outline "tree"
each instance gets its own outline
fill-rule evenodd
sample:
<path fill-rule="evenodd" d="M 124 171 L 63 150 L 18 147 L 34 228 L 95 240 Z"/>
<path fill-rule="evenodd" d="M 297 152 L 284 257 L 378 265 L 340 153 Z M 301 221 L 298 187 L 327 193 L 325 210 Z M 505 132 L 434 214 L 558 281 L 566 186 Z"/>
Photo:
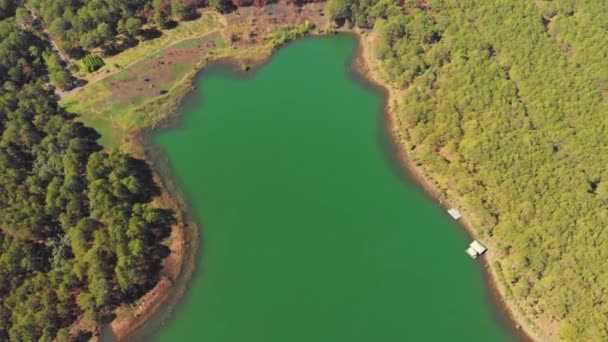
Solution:
<path fill-rule="evenodd" d="M 71 85 L 71 78 L 69 73 L 63 63 L 54 52 L 48 52 L 44 54 L 44 59 L 47 65 L 51 82 L 58 88 L 61 89 L 69 88 Z"/>
<path fill-rule="evenodd" d="M 12 0 L 0 0 L 0 20 L 9 17 L 13 16 L 16 8 L 16 2 Z"/>
<path fill-rule="evenodd" d="M 187 8 L 183 2 L 179 0 L 172 0 L 171 5 L 171 11 L 172 15 L 175 19 L 182 20 L 186 16 L 187 12 Z"/>
<path fill-rule="evenodd" d="M 138 35 L 139 35 L 141 29 L 142 23 L 140 19 L 138 18 L 131 17 L 126 20 L 125 26 L 125 30 L 128 35 L 133 38 L 134 37 Z"/>
<path fill-rule="evenodd" d="M 349 11 L 350 5 L 348 0 L 328 0 L 328 1 L 325 7 L 325 12 L 328 17 L 332 20 L 338 20 L 345 19 L 349 15 Z"/>
<path fill-rule="evenodd" d="M 53 84 L 58 88 L 63 90 L 68 89 L 68 91 L 71 86 L 70 78 L 69 72 L 62 68 L 57 68 L 59 69 L 55 69 L 50 72 L 50 79 Z"/>
<path fill-rule="evenodd" d="M 103 66 L 104 64 L 103 60 L 99 56 L 91 54 L 90 55 L 86 55 L 82 60 L 86 70 L 89 72 L 93 72 L 97 70 Z"/>
<path fill-rule="evenodd" d="M 209 0 L 209 4 L 212 8 L 221 13 L 223 13 L 227 12 L 231 9 L 232 5 L 231 1 L 229 0 Z"/>
<path fill-rule="evenodd" d="M 155 25 L 159 28 L 157 29 L 162 29 L 164 28 L 166 23 L 165 20 L 164 14 L 162 10 L 163 5 L 163 1 L 161 0 L 153 0 L 153 4 L 154 12 L 153 18 Z"/>
<path fill-rule="evenodd" d="M 104 22 L 100 22 L 102 23 L 99 23 L 96 29 L 97 33 L 97 38 L 99 42 L 99 45 L 113 37 L 113 31 L 111 27 L 108 23 Z"/>
<path fill-rule="evenodd" d="M 20 7 L 18 7 L 16 11 L 15 16 L 17 23 L 21 28 L 29 28 L 31 25 L 32 18 L 28 10 L 24 8 Z"/>

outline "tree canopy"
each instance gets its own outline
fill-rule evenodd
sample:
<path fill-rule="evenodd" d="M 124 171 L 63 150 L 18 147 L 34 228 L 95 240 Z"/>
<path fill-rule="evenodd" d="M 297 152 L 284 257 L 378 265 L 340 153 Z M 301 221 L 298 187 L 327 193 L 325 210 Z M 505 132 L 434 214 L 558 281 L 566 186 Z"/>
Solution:
<path fill-rule="evenodd" d="M 497 266 L 508 292 L 532 322 L 551 322 L 557 326 L 559 339 L 575 341 L 604 341 L 608 339 L 608 303 L 605 299 L 608 288 L 603 256 L 608 246 L 608 235 L 604 234 L 608 218 L 608 154 L 603 151 L 608 144 L 608 105 L 605 100 L 608 81 L 605 57 L 608 53 L 607 27 L 608 5 L 600 1 L 482 1 L 436 0 L 426 1 L 348 0 L 345 8 L 341 0 L 330 0 L 350 22 L 363 28 L 373 24 L 376 38 L 375 55 L 381 62 L 380 69 L 385 79 L 403 94 L 397 108 L 401 135 L 406 137 L 413 161 L 427 170 L 442 192 L 462 206 L 481 236 L 496 241 Z"/>
<path fill-rule="evenodd" d="M 105 152 L 96 142 L 99 136 L 94 130 L 74 121 L 72 116 L 58 106 L 54 89 L 46 83 L 45 76 L 49 71 L 52 83 L 64 83 L 63 76 L 54 75 L 65 69 L 58 62 L 55 55 L 44 48 L 45 42 L 33 32 L 20 28 L 13 17 L 0 21 L 0 280 L 0 341 L 51 341 L 58 335 L 65 336 L 70 325 L 82 314 L 94 318 L 125 302 L 132 302 L 148 290 L 159 280 L 161 261 L 168 251 L 161 241 L 168 236 L 172 222 L 172 212 L 154 206 L 151 201 L 158 191 L 146 163 L 119 152 Z"/>

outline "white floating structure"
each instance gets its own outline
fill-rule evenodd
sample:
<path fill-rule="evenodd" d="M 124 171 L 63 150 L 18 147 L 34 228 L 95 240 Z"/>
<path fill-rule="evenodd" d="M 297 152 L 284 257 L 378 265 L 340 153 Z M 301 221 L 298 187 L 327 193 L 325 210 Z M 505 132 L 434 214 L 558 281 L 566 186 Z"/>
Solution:
<path fill-rule="evenodd" d="M 454 208 L 452 208 L 447 211 L 451 217 L 455 220 L 457 220 L 461 218 L 462 216 L 458 209 Z"/>
<path fill-rule="evenodd" d="M 466 249 L 466 253 L 474 259 L 481 255 L 487 251 L 487 249 L 483 244 L 476 240 L 474 240 L 474 241 L 470 243 L 469 248 Z"/>

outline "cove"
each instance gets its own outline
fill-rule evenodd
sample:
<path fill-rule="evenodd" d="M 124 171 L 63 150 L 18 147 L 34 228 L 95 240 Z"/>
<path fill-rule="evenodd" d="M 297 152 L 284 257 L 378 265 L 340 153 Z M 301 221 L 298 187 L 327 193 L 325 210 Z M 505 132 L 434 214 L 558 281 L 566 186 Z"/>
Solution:
<path fill-rule="evenodd" d="M 246 77 L 233 72 L 230 66 L 214 65 L 200 75 L 192 96 L 183 108 L 179 126 L 158 132 L 153 141 L 168 158 L 173 174 L 189 203 L 189 208 L 201 227 L 199 264 L 188 291 L 173 316 L 154 336 L 154 341 L 264 342 L 411 341 L 503 341 L 515 339 L 494 307 L 479 265 L 463 253 L 469 242 L 463 230 L 397 166 L 384 119 L 383 93 L 355 77 L 349 69 L 357 51 L 356 36 L 342 34 L 328 37 L 300 39 L 279 50 L 266 65 Z"/>

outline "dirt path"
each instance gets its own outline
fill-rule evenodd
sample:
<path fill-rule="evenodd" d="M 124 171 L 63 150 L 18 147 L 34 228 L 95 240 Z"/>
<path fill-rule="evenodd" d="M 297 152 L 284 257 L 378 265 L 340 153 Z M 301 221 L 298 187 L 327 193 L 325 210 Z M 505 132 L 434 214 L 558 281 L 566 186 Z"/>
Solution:
<path fill-rule="evenodd" d="M 130 63 L 119 68 L 117 68 L 112 71 L 95 75 L 86 81 L 89 81 L 86 85 L 79 87 L 73 89 L 68 91 L 57 91 L 57 94 L 62 98 L 68 96 L 77 92 L 87 87 L 88 85 L 96 83 L 103 80 L 108 77 L 115 75 L 118 72 L 131 66 L 136 64 L 151 55 L 158 53 L 162 51 L 178 44 L 184 41 L 193 39 L 202 38 L 217 32 L 221 32 L 225 29 L 222 28 L 206 32 L 201 35 L 195 35 L 181 38 L 177 40 L 166 46 L 157 49 L 152 51 L 148 54 L 136 59 Z"/>

